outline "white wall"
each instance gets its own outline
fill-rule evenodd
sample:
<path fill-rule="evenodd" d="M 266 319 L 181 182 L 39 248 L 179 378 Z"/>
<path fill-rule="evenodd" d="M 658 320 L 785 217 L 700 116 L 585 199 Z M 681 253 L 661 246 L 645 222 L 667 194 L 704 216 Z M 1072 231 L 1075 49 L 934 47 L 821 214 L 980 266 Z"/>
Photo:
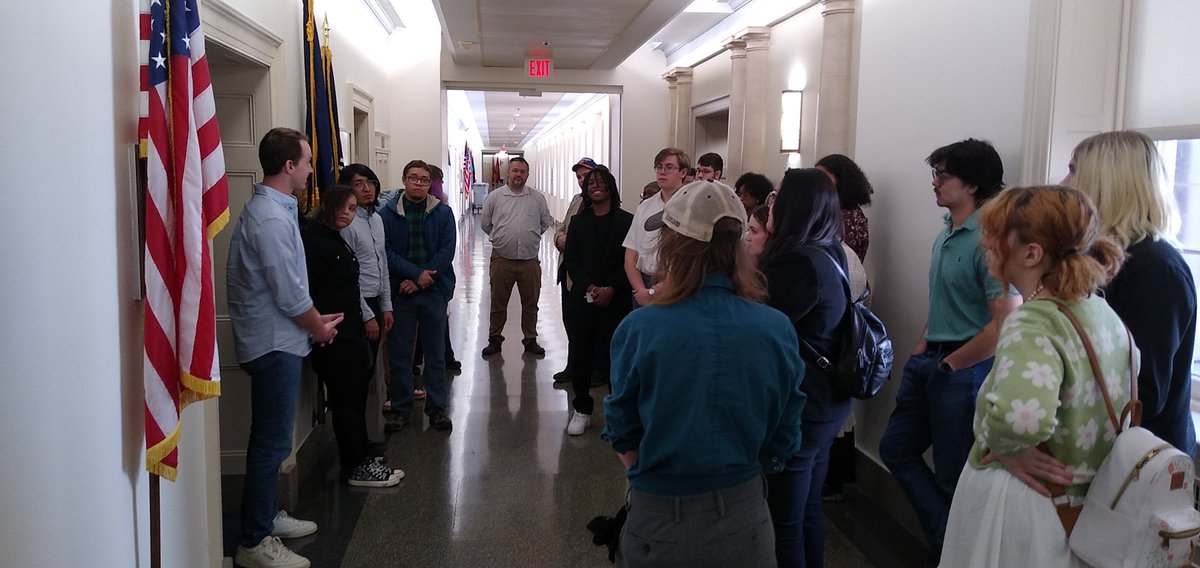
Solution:
<path fill-rule="evenodd" d="M 691 106 L 706 103 L 730 95 L 731 64 L 728 52 L 721 52 L 692 68 Z"/>
<path fill-rule="evenodd" d="M 773 181 L 778 182 L 788 167 L 811 167 L 816 161 L 816 126 L 820 87 L 820 73 L 823 38 L 823 19 L 819 5 L 803 11 L 771 28 L 771 41 L 768 67 L 770 71 L 767 92 L 759 95 L 767 107 L 767 141 L 765 147 L 764 174 Z M 804 90 L 801 129 L 801 152 L 798 160 L 792 155 L 780 153 L 781 139 L 779 128 L 779 118 L 781 114 L 781 94 L 783 90 Z"/>
<path fill-rule="evenodd" d="M 1083 139 L 1091 135 L 1117 128 L 1119 67 L 1122 22 L 1122 2 L 1118 0 L 1067 0 L 1062 3 L 1062 13 L 1059 31 L 1051 152 L 1047 179 L 1038 181 L 1057 182 L 1065 177 L 1074 147 Z"/>
<path fill-rule="evenodd" d="M 441 80 L 451 88 L 481 87 L 516 88 L 535 86 L 545 92 L 621 92 L 621 106 L 618 113 L 619 134 L 615 137 L 611 164 L 621 189 L 623 203 L 634 205 L 638 202 L 642 185 L 653 178 L 652 164 L 654 155 L 667 144 L 667 85 L 661 76 L 664 71 L 664 60 L 661 53 L 644 46 L 613 70 L 591 71 L 556 69 L 548 83 L 529 81 L 524 77 L 522 68 L 461 67 L 455 64 L 447 52 L 442 54 Z M 533 163 L 532 168 L 537 169 L 539 164 Z"/>
<path fill-rule="evenodd" d="M 970 137 L 991 140 L 1005 163 L 1006 179 L 1016 179 L 1024 105 L 1031 0 L 996 2 L 984 0 L 914 0 L 906 2 L 863 0 L 855 159 L 869 176 L 876 191 L 873 205 L 866 210 L 871 222 L 871 245 L 866 264 L 875 290 L 874 308 L 888 325 L 899 356 L 891 384 L 859 413 L 857 444 L 870 456 L 877 458 L 879 438 L 892 409 L 901 370 L 925 323 L 928 305 L 927 270 L 933 238 L 942 227 L 941 210 L 935 205 L 926 155 L 939 146 Z"/>
<path fill-rule="evenodd" d="M 465 147 L 470 147 L 473 159 L 476 182 L 490 182 L 490 168 L 485 170 L 482 152 L 484 145 L 466 96 L 463 91 L 449 91 L 444 94 L 447 102 L 446 113 L 447 148 L 453 164 L 449 170 L 444 164 L 445 176 L 444 187 L 447 199 L 455 210 L 457 218 L 470 207 L 462 190 L 463 164 L 465 157 Z"/>
<path fill-rule="evenodd" d="M 135 142 L 137 108 L 136 3 L 83 3 L 66 0 L 47 0 L 39 3 L 0 3 L 0 15 L 13 32 L 0 36 L 0 50 L 9 54 L 37 54 L 5 58 L 6 86 L 0 93 L 0 128 L 19 137 L 0 154 L 5 175 L 0 192 L 13 214 L 0 227 L 4 249 L 0 280 L 0 330 L 0 371 L 6 391 L 0 403 L 0 566 L 31 567 L 147 565 L 146 516 L 146 476 L 142 462 L 141 305 L 132 301 L 137 279 L 135 250 L 130 240 L 129 146 Z M 207 535 L 201 534 L 193 546 L 172 538 L 167 551 L 190 547 L 198 562 L 179 555 L 172 566 L 205 566 Z M 183 499 L 197 505 L 195 532 L 205 531 L 203 493 L 190 492 Z M 173 500 L 183 485 L 167 489 Z"/>

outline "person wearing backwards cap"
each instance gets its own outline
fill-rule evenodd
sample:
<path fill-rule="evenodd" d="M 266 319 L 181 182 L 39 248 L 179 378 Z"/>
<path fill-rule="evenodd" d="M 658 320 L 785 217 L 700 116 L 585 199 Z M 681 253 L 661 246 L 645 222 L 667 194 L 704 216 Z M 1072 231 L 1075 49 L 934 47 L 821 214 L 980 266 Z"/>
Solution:
<path fill-rule="evenodd" d="M 800 426 L 805 397 L 800 384 L 805 369 L 798 353 L 796 332 L 785 315 L 761 303 L 766 296 L 765 286 L 740 239 L 746 222 L 745 209 L 731 188 L 718 182 L 698 181 L 683 187 L 664 206 L 656 272 L 661 287 L 644 309 L 634 310 L 617 328 L 612 341 L 612 393 L 605 398 L 606 425 L 602 436 L 617 452 L 629 480 L 628 514 L 616 555 L 617 566 L 774 566 L 774 532 L 764 492 L 763 474 L 779 472 L 800 447 Z"/>

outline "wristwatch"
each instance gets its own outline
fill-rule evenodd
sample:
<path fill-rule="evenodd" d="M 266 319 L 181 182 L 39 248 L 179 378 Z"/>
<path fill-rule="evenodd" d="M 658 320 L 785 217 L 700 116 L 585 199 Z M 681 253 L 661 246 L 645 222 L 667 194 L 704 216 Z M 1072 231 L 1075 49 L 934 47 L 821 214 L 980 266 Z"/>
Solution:
<path fill-rule="evenodd" d="M 655 289 L 651 287 L 646 289 L 648 295 L 653 296 L 655 293 Z"/>
<path fill-rule="evenodd" d="M 939 371 L 947 374 L 951 374 L 955 371 L 949 364 L 945 359 L 940 361 L 937 367 Z"/>

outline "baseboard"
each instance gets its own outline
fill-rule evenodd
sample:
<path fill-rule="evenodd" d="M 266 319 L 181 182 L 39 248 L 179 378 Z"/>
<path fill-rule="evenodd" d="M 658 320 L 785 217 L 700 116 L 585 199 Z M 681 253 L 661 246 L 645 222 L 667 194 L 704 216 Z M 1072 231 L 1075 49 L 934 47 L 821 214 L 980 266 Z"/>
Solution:
<path fill-rule="evenodd" d="M 865 494 L 886 514 L 914 538 L 925 544 L 922 529 L 907 496 L 887 468 L 856 448 L 856 472 L 858 477 L 857 486 Z"/>
<path fill-rule="evenodd" d="M 278 500 L 280 508 L 294 510 L 299 500 L 299 488 L 302 481 L 319 470 L 323 471 L 328 468 L 328 456 L 336 456 L 336 440 L 333 434 L 331 422 L 316 425 L 296 453 L 296 460 L 292 463 L 284 465 L 281 469 L 278 488 Z M 242 473 L 222 474 L 221 480 L 222 488 L 222 509 L 227 512 L 235 512 L 240 510 L 244 477 Z"/>
<path fill-rule="evenodd" d="M 856 452 L 856 482 L 844 485 L 845 500 L 838 502 L 825 502 L 822 508 L 828 523 L 840 532 L 877 568 L 922 568 L 927 566 L 928 549 L 919 533 L 918 524 L 903 492 L 884 467 L 860 452 Z"/>

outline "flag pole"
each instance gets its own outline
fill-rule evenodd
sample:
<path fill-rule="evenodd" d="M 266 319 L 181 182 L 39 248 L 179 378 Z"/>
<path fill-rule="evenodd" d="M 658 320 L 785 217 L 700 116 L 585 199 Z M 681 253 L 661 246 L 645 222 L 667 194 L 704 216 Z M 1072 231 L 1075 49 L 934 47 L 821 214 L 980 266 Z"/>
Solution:
<path fill-rule="evenodd" d="M 151 568 L 161 568 L 161 520 L 160 497 L 160 476 L 148 471 L 149 476 L 150 510 L 150 532 Z"/>

